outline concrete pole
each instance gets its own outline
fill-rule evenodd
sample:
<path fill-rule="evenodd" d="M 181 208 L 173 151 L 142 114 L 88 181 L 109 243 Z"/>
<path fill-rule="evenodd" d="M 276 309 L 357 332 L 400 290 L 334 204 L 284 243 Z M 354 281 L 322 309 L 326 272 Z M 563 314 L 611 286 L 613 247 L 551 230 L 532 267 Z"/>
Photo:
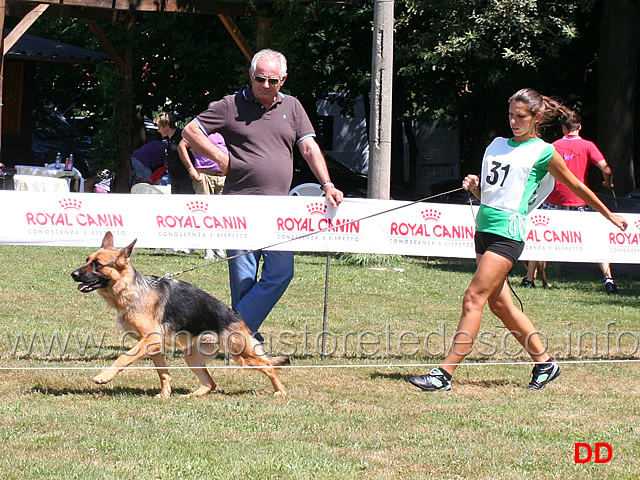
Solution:
<path fill-rule="evenodd" d="M 389 199 L 390 191 L 391 137 L 392 103 L 393 57 L 394 0 L 375 0 L 374 7 L 374 29 L 372 59 L 371 97 L 371 109 L 369 141 L 368 192 L 368 198 Z"/>

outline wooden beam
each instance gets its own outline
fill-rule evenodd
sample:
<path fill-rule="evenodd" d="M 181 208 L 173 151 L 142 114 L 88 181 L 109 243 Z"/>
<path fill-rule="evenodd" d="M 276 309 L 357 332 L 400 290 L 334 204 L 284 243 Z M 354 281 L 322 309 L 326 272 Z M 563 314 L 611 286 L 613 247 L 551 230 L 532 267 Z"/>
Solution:
<path fill-rule="evenodd" d="M 3 54 L 6 54 L 15 44 L 35 21 L 46 11 L 49 6 L 48 4 L 39 4 L 25 16 L 22 19 L 9 33 L 4 39 Z"/>
<path fill-rule="evenodd" d="M 257 49 L 261 49 L 269 47 L 270 43 L 270 38 L 272 22 L 272 19 L 264 16 L 259 16 L 257 20 Z"/>
<path fill-rule="evenodd" d="M 116 10 L 134 12 L 176 12 L 210 14 L 216 14 L 224 12 L 234 12 L 249 15 L 253 10 L 255 3 L 273 4 L 273 0 L 255 0 L 251 2 L 244 0 L 225 0 L 221 1 L 211 0 L 38 0 L 5 0 L 8 5 L 30 4 L 45 3 L 57 7 L 74 8 L 87 8 L 107 10 Z"/>
<path fill-rule="evenodd" d="M 253 49 L 249 44 L 231 17 L 223 14 L 219 14 L 218 16 L 239 47 L 246 58 L 250 61 L 255 53 Z"/>
<path fill-rule="evenodd" d="M 84 19 L 90 30 L 97 39 L 102 47 L 112 60 L 117 69 L 123 73 L 126 69 L 126 63 L 117 50 L 95 20 Z"/>

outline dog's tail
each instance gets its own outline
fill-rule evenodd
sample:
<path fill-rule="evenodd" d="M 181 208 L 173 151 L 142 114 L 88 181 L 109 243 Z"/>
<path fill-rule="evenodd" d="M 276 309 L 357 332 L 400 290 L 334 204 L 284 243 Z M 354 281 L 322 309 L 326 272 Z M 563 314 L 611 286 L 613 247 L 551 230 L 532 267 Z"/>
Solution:
<path fill-rule="evenodd" d="M 251 339 L 253 351 L 255 352 L 255 354 L 268 361 L 274 366 L 279 366 L 286 365 L 290 364 L 290 360 L 288 356 L 281 356 L 273 357 L 269 356 L 264 348 L 264 345 L 252 336 Z"/>
<path fill-rule="evenodd" d="M 268 358 L 274 366 L 290 365 L 290 360 L 289 356 L 278 356 L 276 357 L 268 357 Z"/>

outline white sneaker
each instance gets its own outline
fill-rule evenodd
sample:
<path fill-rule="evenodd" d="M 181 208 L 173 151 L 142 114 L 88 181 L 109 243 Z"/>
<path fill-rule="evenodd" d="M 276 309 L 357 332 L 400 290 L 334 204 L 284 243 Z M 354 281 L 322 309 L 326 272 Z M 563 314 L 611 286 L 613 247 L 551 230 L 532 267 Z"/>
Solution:
<path fill-rule="evenodd" d="M 217 257 L 216 256 L 213 249 L 206 249 L 205 252 L 205 256 L 204 254 L 203 260 L 213 260 Z"/>
<path fill-rule="evenodd" d="M 190 254 L 192 250 L 190 249 L 186 249 L 186 248 L 184 249 L 175 249 L 176 252 L 184 253 L 186 254 Z"/>
<path fill-rule="evenodd" d="M 213 251 L 216 256 L 222 259 L 226 258 L 226 253 L 224 250 L 220 249 L 214 249 Z"/>

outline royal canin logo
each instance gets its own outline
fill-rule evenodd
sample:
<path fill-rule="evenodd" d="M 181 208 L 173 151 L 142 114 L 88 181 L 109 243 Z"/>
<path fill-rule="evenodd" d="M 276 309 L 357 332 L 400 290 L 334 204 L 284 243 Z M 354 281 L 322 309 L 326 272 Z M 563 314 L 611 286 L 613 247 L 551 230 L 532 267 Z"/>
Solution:
<path fill-rule="evenodd" d="M 124 222 L 121 214 L 108 213 L 82 212 L 82 201 L 71 198 L 64 198 L 58 201 L 61 211 L 26 211 L 26 225 L 44 227 L 51 227 L 55 226 L 62 227 L 124 227 Z"/>
<path fill-rule="evenodd" d="M 312 203 L 307 205 L 307 209 L 310 215 L 319 215 L 324 217 L 326 213 L 328 206 L 325 204 L 317 202 Z"/>
<path fill-rule="evenodd" d="M 309 233 L 313 232 L 328 231 L 334 233 L 343 233 L 356 234 L 360 233 L 360 220 L 326 218 L 328 207 L 325 203 L 315 201 L 307 204 L 305 209 L 309 216 L 301 217 L 290 216 L 284 217 L 277 217 L 276 222 L 276 231 L 281 232 Z"/>
<path fill-rule="evenodd" d="M 422 212 L 422 216 L 425 221 L 433 221 L 437 222 L 440 218 L 441 214 L 441 212 L 436 209 L 430 208 L 423 211 Z"/>
<path fill-rule="evenodd" d="M 640 233 L 637 231 L 640 230 L 640 220 L 636 220 L 632 225 L 629 225 L 627 230 L 623 232 L 617 230 L 609 233 L 609 244 L 619 246 L 640 246 Z M 635 226 L 635 232 L 633 231 Z"/>
<path fill-rule="evenodd" d="M 419 238 L 429 238 L 461 240 L 466 240 L 473 239 L 474 235 L 474 230 L 473 226 L 458 224 L 452 224 L 445 221 L 442 217 L 442 212 L 436 208 L 428 208 L 420 212 L 420 216 L 416 222 L 406 221 L 391 221 L 389 229 L 390 235 L 394 237 Z"/>
<path fill-rule="evenodd" d="M 63 199 L 59 201 L 59 203 L 63 210 L 80 210 L 82 207 L 82 201 L 75 199 Z"/>
<path fill-rule="evenodd" d="M 547 216 L 543 214 L 535 214 L 530 217 L 530 221 L 533 227 L 528 232 L 525 239 L 526 242 L 546 243 L 549 244 L 562 243 L 578 245 L 583 243 L 582 232 L 575 230 L 557 230 L 551 227 L 551 219 Z"/>
<path fill-rule="evenodd" d="M 543 215 L 533 215 L 531 218 L 531 223 L 535 226 L 541 226 L 546 227 L 548 226 L 550 221 L 549 218 Z"/>
<path fill-rule="evenodd" d="M 246 217 L 242 216 L 226 215 L 212 215 L 208 214 L 209 204 L 205 201 L 195 200 L 184 203 L 188 212 L 186 215 L 156 215 L 156 223 L 158 228 L 173 230 L 187 229 L 200 230 L 215 230 L 244 231 L 248 230 Z"/>
<path fill-rule="evenodd" d="M 187 207 L 189 211 L 194 212 L 201 212 L 206 213 L 208 209 L 209 205 L 206 203 L 202 201 L 193 201 L 187 203 Z"/>

